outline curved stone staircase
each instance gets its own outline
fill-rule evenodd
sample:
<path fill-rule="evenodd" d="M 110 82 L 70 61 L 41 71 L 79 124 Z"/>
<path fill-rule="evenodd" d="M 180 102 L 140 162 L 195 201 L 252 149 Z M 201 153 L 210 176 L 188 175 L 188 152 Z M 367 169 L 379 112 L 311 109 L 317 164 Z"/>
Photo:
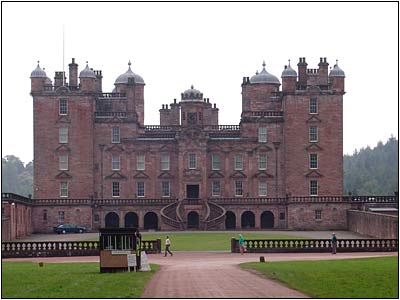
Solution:
<path fill-rule="evenodd" d="M 203 206 L 202 209 L 203 213 L 199 214 L 203 216 L 199 223 L 199 230 L 210 230 L 223 229 L 222 225 L 225 221 L 226 212 L 225 208 L 211 201 L 206 199 L 198 201 Z M 161 209 L 160 214 L 163 222 L 171 227 L 179 230 L 183 230 L 187 229 L 187 222 L 184 217 L 185 213 L 185 205 L 188 204 L 187 200 L 177 200 L 177 201 L 167 205 Z"/>

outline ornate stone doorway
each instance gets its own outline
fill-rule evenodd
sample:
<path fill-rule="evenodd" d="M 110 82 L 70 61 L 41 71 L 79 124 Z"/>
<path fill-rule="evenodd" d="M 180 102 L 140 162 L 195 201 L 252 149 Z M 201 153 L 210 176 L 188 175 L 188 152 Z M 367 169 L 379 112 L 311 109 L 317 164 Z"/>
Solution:
<path fill-rule="evenodd" d="M 199 229 L 199 214 L 197 212 L 193 211 L 190 211 L 187 218 L 188 229 Z"/>
<path fill-rule="evenodd" d="M 264 211 L 261 215 L 261 228 L 274 228 L 274 216 L 272 212 L 270 211 Z"/>

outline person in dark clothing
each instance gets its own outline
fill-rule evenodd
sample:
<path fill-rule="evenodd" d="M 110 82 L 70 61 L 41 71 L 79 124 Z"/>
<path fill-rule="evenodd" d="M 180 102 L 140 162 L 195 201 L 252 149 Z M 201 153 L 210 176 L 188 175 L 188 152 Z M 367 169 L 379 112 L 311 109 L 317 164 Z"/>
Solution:
<path fill-rule="evenodd" d="M 333 233 L 332 236 L 331 240 L 332 248 L 332 254 L 336 254 L 337 246 L 337 239 L 335 235 L 335 233 Z"/>

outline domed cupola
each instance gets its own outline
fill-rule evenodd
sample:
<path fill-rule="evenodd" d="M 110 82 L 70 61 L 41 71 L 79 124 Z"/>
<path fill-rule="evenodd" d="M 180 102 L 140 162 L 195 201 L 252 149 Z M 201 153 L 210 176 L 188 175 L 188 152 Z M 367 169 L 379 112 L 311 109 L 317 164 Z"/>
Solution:
<path fill-rule="evenodd" d="M 345 77 L 345 74 L 343 70 L 339 68 L 338 64 L 338 60 L 336 60 L 336 64 L 334 65 L 333 70 L 332 68 L 329 74 L 329 77 Z"/>
<path fill-rule="evenodd" d="M 182 101 L 203 101 L 203 95 L 199 90 L 195 89 L 194 88 L 192 84 L 191 88 L 185 91 L 181 94 L 181 97 Z"/>
<path fill-rule="evenodd" d="M 297 77 L 297 72 L 293 69 L 291 68 L 290 63 L 290 59 L 289 62 L 288 66 L 285 65 L 285 68 L 283 72 L 282 73 L 281 78 L 290 77 Z"/>
<path fill-rule="evenodd" d="M 280 85 L 280 83 L 279 79 L 275 76 L 271 74 L 269 74 L 265 69 L 265 65 L 266 67 L 265 60 L 262 65 L 263 65 L 263 70 L 250 78 L 250 82 L 251 84 L 258 83 L 263 83 L 276 84 Z"/>
<path fill-rule="evenodd" d="M 31 74 L 30 78 L 47 78 L 47 76 L 44 70 L 41 69 L 39 65 L 39 61 L 38 60 L 38 64 L 35 70 L 32 71 Z"/>
<path fill-rule="evenodd" d="M 116 80 L 114 84 L 116 85 L 119 84 L 128 84 L 128 78 L 134 78 L 134 82 L 137 84 L 145 84 L 145 83 L 142 77 L 132 71 L 130 65 L 131 67 L 131 62 L 129 61 L 128 63 L 129 67 L 127 71 L 123 74 L 119 76 Z"/>
<path fill-rule="evenodd" d="M 94 71 L 89 68 L 88 63 L 87 61 L 86 63 L 86 68 L 81 71 L 79 77 L 80 78 L 96 78 Z"/>

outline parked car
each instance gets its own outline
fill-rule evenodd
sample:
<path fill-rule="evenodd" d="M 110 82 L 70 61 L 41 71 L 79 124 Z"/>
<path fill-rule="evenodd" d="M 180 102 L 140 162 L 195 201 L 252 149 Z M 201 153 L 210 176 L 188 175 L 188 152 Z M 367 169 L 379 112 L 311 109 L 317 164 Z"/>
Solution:
<path fill-rule="evenodd" d="M 75 233 L 80 233 L 87 232 L 87 228 L 82 226 L 78 226 L 71 224 L 63 224 L 56 227 L 54 227 L 54 232 L 58 234 Z"/>

